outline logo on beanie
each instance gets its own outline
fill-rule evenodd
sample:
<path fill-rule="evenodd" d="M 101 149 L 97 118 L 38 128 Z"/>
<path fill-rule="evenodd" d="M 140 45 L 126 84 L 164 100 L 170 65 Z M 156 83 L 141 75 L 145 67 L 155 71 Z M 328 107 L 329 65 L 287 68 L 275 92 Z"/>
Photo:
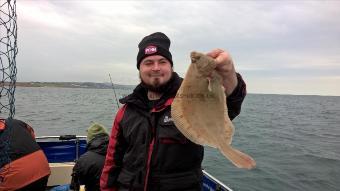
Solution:
<path fill-rule="evenodd" d="M 155 46 L 151 46 L 153 45 L 146 47 L 145 50 L 145 54 L 148 54 L 146 55 L 151 54 L 158 52 L 157 51 L 157 47 Z"/>

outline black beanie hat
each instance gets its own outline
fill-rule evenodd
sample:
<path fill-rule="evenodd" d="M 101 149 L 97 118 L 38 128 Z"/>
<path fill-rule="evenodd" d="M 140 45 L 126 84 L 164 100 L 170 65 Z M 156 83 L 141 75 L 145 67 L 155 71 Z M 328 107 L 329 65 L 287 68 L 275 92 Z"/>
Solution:
<path fill-rule="evenodd" d="M 155 32 L 157 33 L 154 33 L 144 37 L 138 45 L 139 51 L 137 57 L 137 67 L 139 70 L 140 64 L 140 63 L 145 57 L 153 55 L 160 55 L 164 57 L 170 61 L 172 67 L 173 66 L 172 57 L 172 56 L 169 50 L 170 44 L 170 40 L 164 33 L 160 32 Z"/>

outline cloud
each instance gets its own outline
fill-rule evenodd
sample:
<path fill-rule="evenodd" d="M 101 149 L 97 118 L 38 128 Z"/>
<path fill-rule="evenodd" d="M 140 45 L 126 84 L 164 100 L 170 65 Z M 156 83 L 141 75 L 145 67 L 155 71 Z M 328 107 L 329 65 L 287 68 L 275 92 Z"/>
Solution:
<path fill-rule="evenodd" d="M 339 83 L 340 69 L 340 39 L 339 10 L 340 2 L 336 1 L 285 1 L 281 2 L 269 1 L 116 1 L 27 1 L 17 1 L 18 17 L 18 39 L 19 53 L 17 57 L 19 70 L 18 79 L 24 81 L 89 81 L 102 82 L 110 72 L 115 83 L 135 84 L 139 82 L 137 71 L 135 67 L 138 42 L 146 35 L 156 31 L 161 31 L 166 33 L 172 41 L 171 50 L 173 55 L 175 70 L 183 76 L 190 62 L 189 53 L 193 50 L 206 52 L 214 48 L 220 48 L 228 50 L 232 55 L 238 71 L 251 80 L 249 88 L 257 91 L 264 87 L 265 93 L 274 89 L 268 87 L 270 80 L 275 79 L 275 86 L 282 85 L 281 91 L 285 92 L 291 82 L 291 87 L 295 87 L 297 92 L 304 88 L 300 88 L 286 78 L 299 79 L 305 83 L 312 81 L 316 84 L 321 85 L 327 77 L 334 76 L 329 82 L 335 81 Z"/>

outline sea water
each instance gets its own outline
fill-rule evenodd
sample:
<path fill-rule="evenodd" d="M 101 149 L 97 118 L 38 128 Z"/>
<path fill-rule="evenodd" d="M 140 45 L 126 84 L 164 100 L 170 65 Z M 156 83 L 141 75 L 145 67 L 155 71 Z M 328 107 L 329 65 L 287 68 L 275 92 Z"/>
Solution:
<path fill-rule="evenodd" d="M 257 161 L 257 167 L 252 170 L 245 170 L 236 168 L 215 149 L 206 147 L 203 165 L 204 169 L 231 188 L 236 191 L 272 190 L 277 191 L 297 190 L 306 191 L 317 191 L 324 190 L 331 191 L 340 190 L 340 97 L 324 96 L 267 95 L 257 94 L 249 94 L 244 101 L 241 114 L 234 120 L 235 130 L 232 146 L 252 156 Z M 17 87 L 16 92 L 16 113 L 15 118 L 20 119 L 30 124 L 35 130 L 37 136 L 44 135 L 55 135 L 70 134 L 85 135 L 87 129 L 93 121 L 101 123 L 110 129 L 117 110 L 117 106 L 112 89 L 96 89 L 48 88 L 44 87 L 36 88 L 27 88 Z M 116 89 L 118 98 L 131 93 L 132 89 Z"/>

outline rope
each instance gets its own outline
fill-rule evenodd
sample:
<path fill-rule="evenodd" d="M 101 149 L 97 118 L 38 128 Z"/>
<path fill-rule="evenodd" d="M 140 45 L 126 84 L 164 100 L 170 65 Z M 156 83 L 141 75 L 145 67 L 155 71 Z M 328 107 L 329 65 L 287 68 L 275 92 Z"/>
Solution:
<path fill-rule="evenodd" d="M 0 81 L 0 117 L 1 123 L 5 123 L 5 118 L 13 119 L 15 112 L 15 99 L 14 95 L 15 91 L 16 76 L 17 72 L 16 63 L 15 59 L 18 52 L 17 43 L 17 25 L 16 4 L 16 0 L 0 0 Z M 5 164 L 10 164 L 11 160 L 9 156 L 10 143 L 11 135 L 11 128 L 0 129 L 0 172 L 6 175 L 9 170 L 10 166 L 7 168 L 2 168 Z M 7 177 L 0 177 L 0 181 L 5 178 Z"/>
<path fill-rule="evenodd" d="M 16 0 L 0 0 L 0 81 L 0 117 L 5 118 L 13 118 L 15 114 L 15 98 L 14 96 L 15 92 L 16 76 L 17 72 L 16 63 L 16 56 L 18 52 L 17 43 L 17 25 L 16 4 Z"/>

